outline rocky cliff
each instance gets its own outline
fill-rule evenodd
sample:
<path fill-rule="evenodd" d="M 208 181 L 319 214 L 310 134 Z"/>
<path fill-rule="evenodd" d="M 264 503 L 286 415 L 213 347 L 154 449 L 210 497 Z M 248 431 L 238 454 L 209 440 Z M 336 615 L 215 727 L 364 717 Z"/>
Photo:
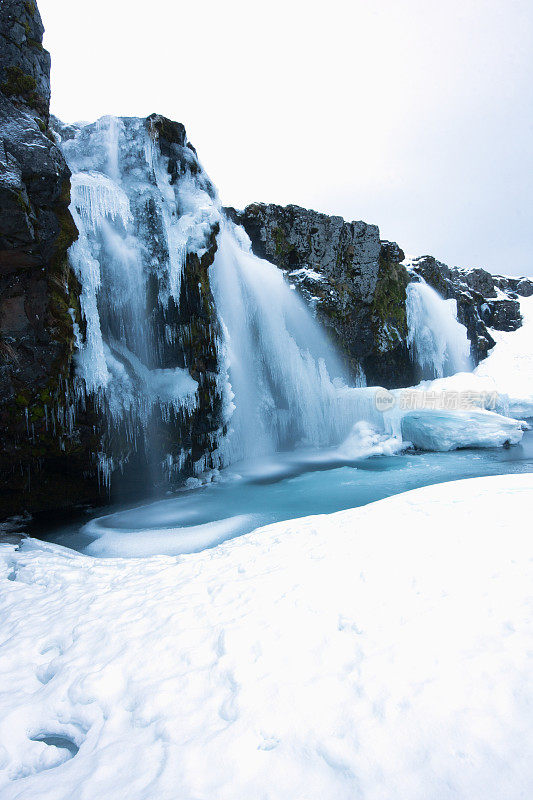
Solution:
<path fill-rule="evenodd" d="M 79 314 L 79 286 L 68 262 L 67 250 L 78 235 L 70 213 L 70 172 L 49 128 L 50 56 L 42 45 L 43 26 L 35 3 L 18 0 L 4 0 L 0 7 L 0 436 L 0 515 L 18 510 L 52 507 L 90 497 L 90 443 L 82 444 L 79 433 L 73 429 L 68 413 L 71 360 L 74 346 L 73 315 Z M 66 499 L 58 503 L 58 494 Z"/>
<path fill-rule="evenodd" d="M 178 297 L 166 297 L 159 266 L 172 260 L 161 225 L 164 213 L 148 202 L 138 209 L 135 225 L 144 224 L 150 244 L 143 252 L 148 276 L 141 301 L 146 320 L 147 361 L 157 372 L 186 368 L 198 386 L 195 404 L 181 410 L 148 401 L 142 409 L 124 408 L 117 417 L 105 390 L 87 385 L 80 375 L 79 356 L 92 334 L 86 301 L 92 278 L 84 283 L 71 247 L 80 235 L 71 213 L 71 173 L 61 149 L 79 134 L 79 129 L 50 120 L 50 54 L 42 47 L 43 25 L 35 2 L 3 0 L 0 10 L 0 436 L 0 518 L 18 512 L 61 512 L 118 497 L 142 496 L 174 486 L 193 473 L 195 464 L 210 468 L 220 419 L 221 401 L 217 386 L 217 322 L 207 274 L 216 250 L 216 225 L 207 229 L 205 247 L 186 255 Z M 193 147 L 187 143 L 184 126 L 157 115 L 136 122 L 154 144 L 154 157 L 163 159 L 169 188 L 201 171 Z M 96 322 L 127 344 L 127 333 L 135 319 L 112 318 L 117 298 L 103 286 L 98 303 L 102 318 Z M 114 360 L 135 380 L 130 363 L 115 351 Z M 91 139 L 91 129 L 88 125 L 81 138 Z M 124 164 L 126 173 L 136 165 Z M 104 274 L 111 265 L 101 263 Z M 88 253 L 88 270 L 93 269 Z"/>

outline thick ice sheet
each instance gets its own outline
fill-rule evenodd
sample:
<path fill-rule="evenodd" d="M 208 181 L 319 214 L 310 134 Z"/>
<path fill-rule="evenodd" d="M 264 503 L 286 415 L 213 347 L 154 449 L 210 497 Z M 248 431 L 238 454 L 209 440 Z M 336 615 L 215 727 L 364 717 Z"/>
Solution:
<path fill-rule="evenodd" d="M 418 449 L 430 451 L 444 452 L 463 447 L 482 448 L 516 444 L 523 438 L 523 423 L 486 410 L 444 410 L 424 409 L 419 411 L 408 412 L 400 421 L 403 441 L 409 441 Z"/>
<path fill-rule="evenodd" d="M 532 706 L 532 536 L 530 526 L 532 474 L 474 479 L 420 489 L 355 510 L 276 524 L 193 556 L 97 560 L 38 542 L 1 548 L 0 622 L 2 639 L 0 698 L 0 795 L 3 800 L 95 800 L 191 800 L 279 800 L 283 798 L 330 800 L 413 800 L 471 798 L 518 800 L 533 795 L 533 770 L 530 757 Z"/>

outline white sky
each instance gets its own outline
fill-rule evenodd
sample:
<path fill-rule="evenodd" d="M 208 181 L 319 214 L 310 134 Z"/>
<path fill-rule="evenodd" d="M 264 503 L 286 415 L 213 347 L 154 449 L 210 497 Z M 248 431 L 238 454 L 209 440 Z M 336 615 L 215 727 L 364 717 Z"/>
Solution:
<path fill-rule="evenodd" d="M 363 0 L 322 2 L 230 0 L 91 0 L 90 4 L 60 0 L 37 0 L 46 29 L 45 44 L 52 53 L 52 111 L 65 121 L 91 120 L 105 114 L 144 116 L 155 111 L 182 122 L 225 204 L 241 207 L 253 201 L 292 203 L 378 224 L 383 238 L 395 239 L 411 255 L 430 253 L 452 265 L 483 266 L 497 273 L 533 274 L 531 231 L 533 199 L 533 0 Z"/>

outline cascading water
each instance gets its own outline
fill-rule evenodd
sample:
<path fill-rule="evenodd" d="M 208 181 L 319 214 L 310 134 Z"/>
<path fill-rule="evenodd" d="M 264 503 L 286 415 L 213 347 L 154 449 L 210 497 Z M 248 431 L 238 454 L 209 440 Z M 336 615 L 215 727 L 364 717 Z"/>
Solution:
<path fill-rule="evenodd" d="M 72 172 L 72 212 L 81 236 L 70 250 L 71 263 L 81 283 L 81 316 L 71 308 L 78 347 L 79 402 L 95 400 L 108 429 L 94 438 L 101 443 L 100 464 L 106 478 L 120 481 L 117 466 L 125 468 L 124 482 L 130 490 L 132 475 L 144 470 L 135 499 L 145 496 L 151 484 L 160 489 L 175 488 L 193 475 L 187 490 L 218 476 L 209 486 L 133 510 L 119 511 L 88 523 L 74 539 L 59 532 L 53 539 L 97 556 L 191 553 L 278 519 L 347 508 L 391 494 L 401 485 L 410 489 L 418 466 L 417 486 L 438 474 L 457 477 L 457 473 L 420 468 L 420 456 L 363 463 L 370 455 L 392 456 L 412 441 L 421 449 L 445 450 L 458 446 L 492 447 L 522 439 L 521 423 L 480 409 L 453 410 L 432 384 L 393 390 L 347 385 L 339 359 L 312 314 L 279 268 L 253 255 L 246 233 L 224 217 L 215 191 L 186 140 L 183 127 L 155 115 L 146 120 L 105 118 L 92 125 L 60 129 L 63 149 Z M 444 300 L 426 284 L 412 282 L 406 290 L 410 349 L 425 377 L 439 377 L 470 368 L 467 330 L 458 322 L 456 302 Z M 395 473 L 403 463 L 406 469 L 403 479 Z"/>
<path fill-rule="evenodd" d="M 471 371 L 473 366 L 470 355 L 470 344 L 465 326 L 457 320 L 457 302 L 453 299 L 445 300 L 424 281 L 410 283 L 407 288 L 406 306 L 408 327 L 408 343 L 413 358 L 420 367 L 423 378 L 443 378 L 459 372 Z"/>
<path fill-rule="evenodd" d="M 309 451 L 345 445 L 353 453 L 374 435 L 356 426 L 363 421 L 370 424 L 378 437 L 399 436 L 401 414 L 376 404 L 376 390 L 347 385 L 339 359 L 314 317 L 279 268 L 253 255 L 246 232 L 225 218 L 213 187 L 187 142 L 183 127 L 155 116 L 145 119 L 106 117 L 91 125 L 60 129 L 63 150 L 72 172 L 72 210 L 80 235 L 69 256 L 81 284 L 82 324 L 78 325 L 78 367 L 80 382 L 86 394 L 95 397 L 108 426 L 99 463 L 108 476 L 124 460 L 151 462 L 149 481 L 163 485 L 190 475 L 279 452 L 305 448 Z M 425 283 L 411 283 L 406 290 L 410 348 L 425 377 L 439 377 L 470 368 L 469 343 L 454 301 L 445 301 Z"/>
<path fill-rule="evenodd" d="M 158 143 L 157 118 L 139 119 L 106 117 L 91 125 L 60 129 L 63 151 L 72 172 L 71 191 L 71 210 L 80 234 L 70 252 L 71 263 L 82 287 L 81 308 L 86 331 L 79 337 L 78 374 L 84 390 L 95 398 L 108 423 L 108 441 L 116 440 L 120 428 L 123 441 L 118 454 L 127 458 L 140 447 L 139 436 L 162 468 L 181 466 L 185 452 L 160 441 L 162 426 L 188 418 L 198 403 L 199 381 L 191 375 L 185 338 L 190 337 L 191 320 L 179 311 L 182 288 L 182 273 L 189 253 L 200 259 L 209 247 L 220 218 L 215 191 L 184 139 L 168 145 L 169 153 L 164 156 Z M 109 472 L 114 454 L 101 453 L 102 470 Z"/>
<path fill-rule="evenodd" d="M 373 392 L 346 386 L 339 359 L 308 309 L 275 266 L 253 255 L 245 231 L 224 218 L 215 191 L 183 136 L 168 143 L 168 121 L 106 117 L 91 125 L 59 129 L 63 150 L 73 174 L 71 210 L 81 235 L 70 251 L 71 262 L 82 286 L 81 303 L 85 331 L 79 330 L 78 374 L 85 392 L 95 398 L 108 423 L 107 444 L 99 459 L 107 478 L 125 452 L 129 459 L 142 446 L 162 471 L 179 473 L 188 459 L 188 474 L 301 446 L 319 448 L 341 443 L 360 419 L 382 423 L 382 416 L 374 410 Z M 207 274 L 198 269 L 199 261 L 214 244 L 217 232 L 215 260 Z M 202 437 L 191 442 L 194 424 Z M 191 294 L 195 293 L 194 314 L 190 314 Z"/>
<path fill-rule="evenodd" d="M 347 436 L 357 417 L 362 396 L 346 386 L 342 368 L 334 350 L 301 299 L 289 285 L 278 268 L 252 254 L 249 240 L 243 230 L 225 220 L 218 238 L 218 249 L 211 271 L 211 283 L 224 334 L 228 379 L 234 407 L 228 444 L 230 459 L 262 455 L 303 445 L 321 447 L 337 443 Z"/>

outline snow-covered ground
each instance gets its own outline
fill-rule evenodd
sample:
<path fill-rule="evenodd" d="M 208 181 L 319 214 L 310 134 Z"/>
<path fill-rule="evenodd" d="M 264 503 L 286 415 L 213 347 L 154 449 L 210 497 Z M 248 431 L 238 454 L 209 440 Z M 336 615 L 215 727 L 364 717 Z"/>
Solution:
<path fill-rule="evenodd" d="M 499 392 L 508 396 L 509 400 L 508 413 L 516 417 L 533 416 L 533 296 L 526 298 L 520 298 L 520 308 L 523 320 L 522 326 L 516 331 L 506 332 L 491 330 L 491 334 L 496 342 L 488 357 L 479 364 L 475 371 L 477 378 L 492 381 Z"/>
<path fill-rule="evenodd" d="M 525 800 L 533 796 L 533 769 L 530 750 L 533 716 L 531 598 L 533 537 L 529 523 L 533 493 L 533 475 L 523 474 L 466 480 L 419 489 L 351 511 L 279 523 L 194 555 L 140 559 L 95 559 L 31 540 L 19 551 L 7 544 L 1 547 L 0 625 L 2 642 L 0 665 L 0 797 L 4 800 L 348 800 Z"/>

